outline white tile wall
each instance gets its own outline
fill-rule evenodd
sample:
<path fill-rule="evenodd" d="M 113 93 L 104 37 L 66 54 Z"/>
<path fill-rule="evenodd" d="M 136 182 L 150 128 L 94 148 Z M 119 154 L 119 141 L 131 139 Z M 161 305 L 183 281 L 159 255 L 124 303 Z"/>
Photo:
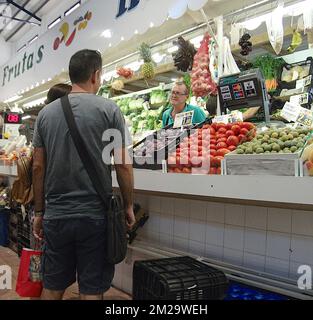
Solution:
<path fill-rule="evenodd" d="M 205 256 L 212 259 L 217 260 L 222 260 L 223 258 L 223 246 L 218 246 L 206 244 L 205 251 Z"/>
<path fill-rule="evenodd" d="M 245 226 L 251 228 L 266 230 L 267 226 L 267 219 L 268 209 L 263 207 L 250 206 L 246 206 L 245 210 L 246 214 L 245 221 Z"/>
<path fill-rule="evenodd" d="M 266 249 L 266 231 L 259 230 L 255 229 L 246 229 L 245 232 L 245 243 L 244 248 L 245 252 L 247 252 L 261 255 L 265 255 Z"/>
<path fill-rule="evenodd" d="M 283 209 L 271 208 L 268 211 L 268 230 L 273 231 L 290 233 L 291 231 L 291 220 L 292 210 Z"/>
<path fill-rule="evenodd" d="M 245 228 L 227 225 L 225 226 L 224 241 L 224 247 L 231 249 L 233 249 L 243 251 L 244 247 L 244 229 Z"/>
<path fill-rule="evenodd" d="M 243 263 L 243 251 L 228 249 L 229 248 L 224 248 L 223 255 L 223 260 L 228 263 L 232 264 L 239 265 L 241 266 Z"/>
<path fill-rule="evenodd" d="M 191 254 L 195 254 L 200 256 L 204 256 L 205 252 L 205 244 L 202 242 L 200 242 L 189 240 L 189 251 Z"/>
<path fill-rule="evenodd" d="M 207 217 L 207 203 L 203 201 L 199 201 L 191 200 L 190 203 L 190 219 L 195 219 L 199 220 L 206 221 Z"/>
<path fill-rule="evenodd" d="M 139 229 L 140 240 L 175 249 L 189 254 L 203 255 L 214 260 L 223 261 L 259 271 L 263 271 L 284 277 L 297 278 L 297 267 L 302 264 L 309 264 L 313 267 L 313 212 L 239 205 L 226 204 L 215 202 L 177 199 L 136 195 L 136 199 L 143 207 L 146 202 L 150 217 L 144 227 Z M 117 277 L 115 281 L 120 283 L 121 279 Z"/>
<path fill-rule="evenodd" d="M 190 214 L 190 200 L 176 199 L 172 199 L 172 200 L 174 204 L 174 212 L 175 216 L 186 217 L 184 218 L 189 218 Z"/>
<path fill-rule="evenodd" d="M 224 246 L 224 224 L 216 223 L 211 223 L 206 225 L 206 244 L 208 245 L 212 245 L 222 247 Z"/>
<path fill-rule="evenodd" d="M 267 256 L 284 260 L 289 260 L 290 256 L 290 252 L 291 238 L 290 234 L 281 233 L 273 232 L 268 232 L 267 237 L 267 250 L 266 252 Z"/>
<path fill-rule="evenodd" d="M 189 251 L 189 240 L 183 238 L 175 237 L 174 236 L 173 243 L 173 248 L 180 251 L 187 252 Z"/>
<path fill-rule="evenodd" d="M 160 216 L 160 232 L 165 234 L 173 236 L 174 230 L 174 216 L 169 215 L 165 214 L 162 213 Z"/>
<path fill-rule="evenodd" d="M 225 207 L 225 223 L 230 225 L 243 226 L 245 221 L 245 210 L 244 206 L 238 205 L 226 204 Z"/>
<path fill-rule="evenodd" d="M 309 237 L 303 236 L 293 235 L 291 241 L 291 250 L 292 250 L 290 258 L 293 261 L 298 262 L 306 262 L 307 264 L 311 264 L 313 267 L 313 237 Z"/>
<path fill-rule="evenodd" d="M 295 234 L 310 236 L 313 236 L 313 212 L 309 211 L 303 211 L 293 210 L 292 217 L 292 233 Z"/>
<path fill-rule="evenodd" d="M 206 231 L 206 224 L 199 220 L 190 219 L 189 230 L 189 239 L 191 240 L 200 242 L 204 244 L 205 243 Z"/>
<path fill-rule="evenodd" d="M 169 215 L 173 215 L 174 213 L 174 203 L 172 199 L 171 198 L 167 198 L 163 197 L 161 199 L 161 213 L 167 214 Z"/>
<path fill-rule="evenodd" d="M 177 237 L 188 239 L 189 233 L 189 219 L 175 216 L 174 221 L 174 236 Z"/>
<path fill-rule="evenodd" d="M 173 246 L 173 235 L 163 234 L 165 233 L 160 233 L 160 243 L 159 241 L 160 246 L 168 248 L 172 248 Z"/>
<path fill-rule="evenodd" d="M 207 221 L 210 222 L 224 223 L 225 221 L 225 205 L 222 203 L 208 202 L 207 205 Z"/>
<path fill-rule="evenodd" d="M 276 275 L 280 277 L 288 278 L 289 274 L 289 260 L 284 260 L 268 257 L 266 258 L 265 267 L 265 272 L 270 273 Z"/>
<path fill-rule="evenodd" d="M 263 255 L 257 255 L 246 252 L 245 251 L 243 261 L 243 265 L 247 268 L 258 271 L 262 271 L 262 273 L 265 269 L 265 256 Z"/>

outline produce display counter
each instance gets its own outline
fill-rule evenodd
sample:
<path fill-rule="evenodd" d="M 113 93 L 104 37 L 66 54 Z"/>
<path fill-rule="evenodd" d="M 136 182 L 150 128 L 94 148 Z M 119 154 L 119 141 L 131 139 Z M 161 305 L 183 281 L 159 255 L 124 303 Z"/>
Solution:
<path fill-rule="evenodd" d="M 309 177 L 295 178 L 297 177 L 271 176 L 231 176 L 176 174 L 165 174 L 159 171 L 134 169 L 135 192 L 139 193 L 178 198 L 183 198 L 242 204 L 306 210 L 313 210 L 313 202 L 312 191 L 313 180 Z M 118 189 L 118 185 L 115 173 L 113 173 L 113 187 Z"/>

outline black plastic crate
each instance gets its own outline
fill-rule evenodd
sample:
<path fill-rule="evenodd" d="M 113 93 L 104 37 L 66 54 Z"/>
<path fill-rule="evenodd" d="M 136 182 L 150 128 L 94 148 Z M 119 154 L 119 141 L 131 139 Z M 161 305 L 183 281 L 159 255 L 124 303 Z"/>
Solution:
<path fill-rule="evenodd" d="M 211 267 L 192 258 L 187 256 L 155 260 L 139 261 L 134 262 L 133 277 L 133 300 L 221 300 L 225 298 L 228 287 L 228 280 L 223 272 L 215 268 Z"/>

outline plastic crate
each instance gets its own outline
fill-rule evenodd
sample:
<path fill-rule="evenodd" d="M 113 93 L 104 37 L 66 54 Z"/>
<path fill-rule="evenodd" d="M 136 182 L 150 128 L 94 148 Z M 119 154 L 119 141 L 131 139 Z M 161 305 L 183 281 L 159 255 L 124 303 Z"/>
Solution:
<path fill-rule="evenodd" d="M 0 246 L 7 246 L 8 244 L 8 239 L 9 221 L 9 216 L 7 210 L 0 210 Z"/>
<path fill-rule="evenodd" d="M 133 300 L 221 300 L 226 296 L 228 286 L 228 280 L 223 272 L 207 265 L 187 256 L 155 260 L 139 261 L 134 262 L 133 277 Z"/>

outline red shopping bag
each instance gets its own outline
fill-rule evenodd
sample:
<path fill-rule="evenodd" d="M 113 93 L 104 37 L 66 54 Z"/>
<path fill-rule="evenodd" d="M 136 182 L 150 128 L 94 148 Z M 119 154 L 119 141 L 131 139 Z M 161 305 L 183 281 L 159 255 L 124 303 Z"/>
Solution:
<path fill-rule="evenodd" d="M 32 297 L 30 298 L 40 297 L 42 290 L 42 280 L 41 265 L 41 261 L 42 251 L 23 248 L 21 257 L 16 287 L 16 292 L 22 297 Z"/>

